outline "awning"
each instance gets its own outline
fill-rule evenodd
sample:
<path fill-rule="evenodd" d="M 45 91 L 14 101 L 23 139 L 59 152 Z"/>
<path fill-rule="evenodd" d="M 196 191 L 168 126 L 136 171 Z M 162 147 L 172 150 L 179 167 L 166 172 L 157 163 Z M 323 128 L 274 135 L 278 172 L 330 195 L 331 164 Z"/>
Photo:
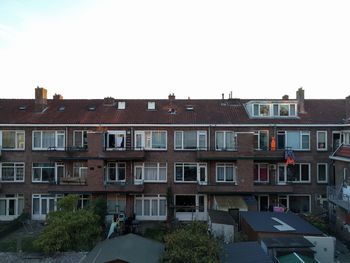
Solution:
<path fill-rule="evenodd" d="M 221 196 L 215 195 L 214 197 L 215 207 L 216 205 L 216 210 L 227 211 L 230 209 L 238 209 L 241 211 L 248 211 L 248 207 L 242 196 Z"/>

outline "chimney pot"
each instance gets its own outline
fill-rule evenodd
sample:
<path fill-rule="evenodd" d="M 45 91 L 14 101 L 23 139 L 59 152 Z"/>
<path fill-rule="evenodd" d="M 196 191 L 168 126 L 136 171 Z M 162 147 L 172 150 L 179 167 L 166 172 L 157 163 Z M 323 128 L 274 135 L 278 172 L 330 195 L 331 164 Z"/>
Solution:
<path fill-rule="evenodd" d="M 172 94 L 170 94 L 168 95 L 168 99 L 172 101 L 175 100 L 175 96 L 173 92 Z"/>
<path fill-rule="evenodd" d="M 222 100 L 224 100 L 224 93 L 222 93 Z"/>
<path fill-rule="evenodd" d="M 105 97 L 103 101 L 103 104 L 106 105 L 114 105 L 115 101 L 116 100 L 112 97 Z"/>
<path fill-rule="evenodd" d="M 54 94 L 53 97 L 54 100 L 63 100 L 63 96 L 59 94 Z"/>
<path fill-rule="evenodd" d="M 284 100 L 288 100 L 289 98 L 289 96 L 287 95 L 283 95 L 282 98 Z"/>

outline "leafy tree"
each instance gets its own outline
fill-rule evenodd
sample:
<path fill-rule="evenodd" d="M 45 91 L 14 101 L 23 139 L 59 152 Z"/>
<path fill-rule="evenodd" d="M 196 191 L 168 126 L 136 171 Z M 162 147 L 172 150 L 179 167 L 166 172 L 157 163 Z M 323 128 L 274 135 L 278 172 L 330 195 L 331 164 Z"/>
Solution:
<path fill-rule="evenodd" d="M 101 198 L 98 198 L 91 202 L 91 203 L 89 207 L 95 214 L 99 216 L 100 220 L 99 221 L 101 226 L 104 226 L 105 220 L 105 218 L 107 214 L 107 202 L 106 200 Z"/>
<path fill-rule="evenodd" d="M 71 251 L 90 250 L 95 244 L 97 242 L 102 230 L 99 221 L 99 216 L 94 213 L 92 209 L 76 209 L 77 205 L 78 197 L 70 195 L 61 199 L 58 203 L 59 210 L 54 212 L 50 212 L 47 219 L 48 225 L 39 237 L 35 242 L 35 245 L 47 254 L 64 251 Z"/>
<path fill-rule="evenodd" d="M 221 247 L 219 242 L 211 235 L 207 233 L 207 225 L 199 222 L 192 222 L 192 223 L 165 236 L 165 248 L 166 250 L 163 256 L 163 262 L 172 263 L 179 263 L 183 262 L 192 263 L 206 263 L 211 262 L 213 263 L 220 262 L 219 255 L 221 251 Z"/>

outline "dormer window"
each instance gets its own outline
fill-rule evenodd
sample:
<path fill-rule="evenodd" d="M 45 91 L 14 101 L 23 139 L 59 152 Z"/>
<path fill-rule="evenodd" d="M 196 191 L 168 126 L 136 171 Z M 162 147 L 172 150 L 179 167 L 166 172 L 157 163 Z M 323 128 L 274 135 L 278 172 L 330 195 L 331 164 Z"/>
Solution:
<path fill-rule="evenodd" d="M 149 101 L 148 104 L 148 108 L 146 109 L 151 110 L 155 110 L 155 102 L 153 101 Z"/>
<path fill-rule="evenodd" d="M 116 109 L 120 110 L 124 110 L 126 105 L 125 102 L 126 101 L 119 101 L 118 104 L 118 108 Z"/>
<path fill-rule="evenodd" d="M 252 109 L 251 113 L 253 117 L 295 117 L 297 116 L 296 111 L 296 103 L 279 103 L 277 102 L 273 103 L 269 103 L 263 102 L 265 103 L 252 103 L 251 105 Z M 249 106 L 250 102 L 248 105 Z"/>

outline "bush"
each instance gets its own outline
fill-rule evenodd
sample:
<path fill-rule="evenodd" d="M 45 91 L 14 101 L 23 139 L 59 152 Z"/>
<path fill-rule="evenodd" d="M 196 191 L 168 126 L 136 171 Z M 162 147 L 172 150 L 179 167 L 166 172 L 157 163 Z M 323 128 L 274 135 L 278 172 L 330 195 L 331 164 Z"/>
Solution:
<path fill-rule="evenodd" d="M 15 231 L 21 227 L 23 226 L 22 222 L 30 217 L 29 216 L 29 215 L 25 213 L 22 213 L 19 217 L 14 220 L 10 222 L 5 224 L 0 230 L 0 236 L 3 237 Z"/>
<path fill-rule="evenodd" d="M 221 250 L 220 243 L 211 235 L 207 233 L 207 225 L 199 222 L 192 222 L 192 223 L 165 236 L 165 248 L 166 250 L 163 256 L 163 262 L 176 263 L 180 263 L 184 262 L 191 263 L 204 263 L 211 262 L 213 263 L 220 262 L 219 258 Z"/>

